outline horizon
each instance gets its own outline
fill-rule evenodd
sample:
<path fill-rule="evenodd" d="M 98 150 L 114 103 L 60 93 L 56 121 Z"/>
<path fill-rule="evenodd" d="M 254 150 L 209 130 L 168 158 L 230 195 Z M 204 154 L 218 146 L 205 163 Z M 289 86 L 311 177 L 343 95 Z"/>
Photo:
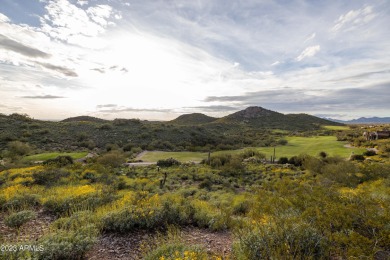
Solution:
<path fill-rule="evenodd" d="M 31 117 L 30 115 L 26 114 L 22 114 L 20 115 L 25 115 L 33 119 L 33 120 L 48 121 L 59 122 L 67 119 L 81 117 L 92 117 L 105 120 L 110 121 L 117 119 L 121 119 L 130 120 L 134 119 L 137 120 L 155 122 L 168 122 L 176 119 L 181 116 L 186 115 L 197 114 L 201 114 L 206 116 L 213 117 L 212 116 L 205 113 L 198 112 L 194 111 L 196 112 L 180 114 L 175 117 L 176 118 L 165 120 L 149 119 L 131 118 L 119 117 L 108 119 L 102 118 L 100 117 L 82 114 L 64 118 L 52 119 L 39 118 Z M 390 116 L 379 117 L 375 116 L 372 116 L 368 117 L 362 117 L 354 118 L 347 120 L 338 120 L 341 121 L 345 121 L 345 122 L 363 119 L 373 119 L 390 118 Z M 285 115 L 294 114 L 304 114 L 317 117 L 323 119 L 324 119 L 335 122 L 339 119 L 332 118 L 322 117 L 320 117 L 312 114 L 306 113 L 281 113 Z M 232 114 L 242 111 L 243 110 L 239 110 L 219 117 L 215 117 L 213 118 L 219 119 Z M 278 111 L 269 110 L 269 109 L 259 106 L 253 106 L 251 107 L 255 107 L 267 110 L 274 112 L 279 113 Z M 9 113 L 11 114 L 5 114 L 3 115 L 9 116 L 14 113 Z M 250 107 L 246 107 L 248 108 L 242 109 L 245 110 Z M 17 113 L 15 114 L 19 114 L 21 113 Z"/>
<path fill-rule="evenodd" d="M 259 106 L 285 114 L 304 113 L 323 118 L 349 120 L 364 117 L 390 117 L 390 29 L 390 2 L 385 0 L 359 1 L 252 1 L 244 2 L 236 0 L 229 2 L 200 0 L 195 2 L 158 0 L 153 2 L 110 0 L 42 0 L 36 1 L 4 0 L 0 8 L 0 94 L 2 98 L 0 113 L 6 114 L 19 113 L 43 120 L 60 120 L 81 115 L 91 116 L 104 119 L 131 118 L 153 121 L 169 121 L 183 114 L 200 113 L 215 117 L 222 117 L 250 106 Z"/>

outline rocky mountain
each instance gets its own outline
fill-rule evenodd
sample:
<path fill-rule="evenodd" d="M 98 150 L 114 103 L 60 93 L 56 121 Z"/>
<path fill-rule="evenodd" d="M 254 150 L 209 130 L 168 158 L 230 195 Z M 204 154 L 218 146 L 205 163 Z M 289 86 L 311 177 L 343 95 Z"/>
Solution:
<path fill-rule="evenodd" d="M 181 115 L 175 119 L 168 122 L 175 124 L 182 125 L 197 125 L 209 123 L 213 122 L 217 120 L 217 118 L 212 117 L 205 115 L 201 113 L 194 113 L 190 114 L 187 114 Z"/>
<path fill-rule="evenodd" d="M 224 117 L 216 121 L 216 122 L 232 124 L 245 124 L 249 126 L 255 127 L 266 128 L 274 128 L 290 130 L 309 129 L 316 129 L 320 125 L 341 125 L 341 123 L 331 121 L 306 114 L 284 114 L 266 109 L 261 107 L 249 107 L 245 109 L 234 113 Z"/>

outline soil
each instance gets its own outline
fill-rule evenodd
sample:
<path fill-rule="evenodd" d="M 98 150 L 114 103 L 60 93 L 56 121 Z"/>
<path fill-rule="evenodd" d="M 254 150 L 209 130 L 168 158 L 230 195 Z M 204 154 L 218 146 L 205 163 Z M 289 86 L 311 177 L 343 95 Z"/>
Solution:
<path fill-rule="evenodd" d="M 142 259 L 142 253 L 140 249 L 141 243 L 150 240 L 156 233 L 141 231 L 132 232 L 127 234 L 110 233 L 100 235 L 96 243 L 87 253 L 85 258 L 93 260 L 97 259 L 107 260 L 105 259 L 125 260 Z M 50 224 L 56 219 L 55 216 L 47 214 L 43 209 L 36 209 L 37 217 L 22 225 L 19 230 L 6 226 L 4 222 L 6 215 L 5 213 L 0 213 L 0 242 L 11 243 L 18 243 L 26 241 L 36 241 L 49 231 Z M 209 230 L 192 227 L 186 227 L 181 229 L 181 237 L 183 242 L 189 245 L 199 245 L 206 249 L 208 253 L 212 255 L 227 256 L 231 254 L 232 236 L 228 231 L 218 232 L 213 232 Z"/>
<path fill-rule="evenodd" d="M 137 232 L 133 232 L 129 234 L 103 234 L 93 248 L 87 253 L 86 258 L 92 260 L 99 259 L 106 260 L 110 259 L 121 260 L 129 260 L 142 259 L 142 253 L 140 249 L 140 246 L 143 241 L 147 241 L 153 234 L 142 231 Z M 231 253 L 232 237 L 229 232 L 212 232 L 208 230 L 192 227 L 188 227 L 181 230 L 181 235 L 184 242 L 189 245 L 199 245 L 205 248 L 208 253 L 223 256 L 227 256 Z"/>
<path fill-rule="evenodd" d="M 5 225 L 4 220 L 6 216 L 5 213 L 0 213 L 0 229 L 1 231 L 0 240 L 9 243 L 14 243 L 26 241 L 35 241 L 47 232 L 51 223 L 55 220 L 55 217 L 44 212 L 43 209 L 40 209 L 34 212 L 38 213 L 37 214 L 36 218 L 33 219 L 22 225 L 19 229 L 19 232 L 16 228 L 11 228 Z"/>

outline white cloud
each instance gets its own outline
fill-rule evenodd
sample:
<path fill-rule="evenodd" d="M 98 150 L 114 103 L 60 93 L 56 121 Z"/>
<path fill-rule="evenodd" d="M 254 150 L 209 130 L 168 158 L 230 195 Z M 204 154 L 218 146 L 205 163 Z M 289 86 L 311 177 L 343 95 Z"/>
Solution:
<path fill-rule="evenodd" d="M 88 8 L 86 11 L 89 16 L 89 18 L 93 20 L 96 23 L 103 27 L 106 27 L 108 24 L 108 22 L 113 10 L 111 6 L 105 5 L 96 5 L 98 6 Z"/>
<path fill-rule="evenodd" d="M 307 39 L 305 39 L 304 43 L 305 43 L 314 39 L 316 35 L 316 33 L 312 33 Z"/>
<path fill-rule="evenodd" d="M 371 6 L 366 6 L 366 7 L 356 10 L 352 10 L 345 14 L 340 16 L 338 20 L 336 21 L 334 26 L 332 27 L 331 31 L 336 32 L 343 31 L 349 31 L 354 29 L 357 27 L 367 23 L 371 21 L 376 15 L 373 11 L 373 7 Z"/>
<path fill-rule="evenodd" d="M 80 8 L 66 0 L 59 0 L 55 1 L 49 1 L 45 7 L 48 12 L 41 19 L 42 27 L 41 25 L 41 30 L 52 38 L 56 39 L 84 47 L 93 48 L 102 48 L 105 44 L 96 37 L 105 32 L 108 26 L 113 24 L 110 17 L 114 16 L 112 7 L 105 5 L 99 5 L 90 7 L 86 10 Z M 92 37 L 94 41 L 90 41 Z"/>
<path fill-rule="evenodd" d="M 2 23 L 6 23 L 10 21 L 8 17 L 1 13 L 0 14 L 0 22 Z"/>
<path fill-rule="evenodd" d="M 88 1 L 86 0 L 77 0 L 77 4 L 81 6 L 87 5 L 88 3 Z"/>
<path fill-rule="evenodd" d="M 320 45 L 313 45 L 315 46 L 310 46 L 305 49 L 296 59 L 296 61 L 300 61 L 306 58 L 311 57 L 312 57 L 317 54 L 320 50 Z"/>

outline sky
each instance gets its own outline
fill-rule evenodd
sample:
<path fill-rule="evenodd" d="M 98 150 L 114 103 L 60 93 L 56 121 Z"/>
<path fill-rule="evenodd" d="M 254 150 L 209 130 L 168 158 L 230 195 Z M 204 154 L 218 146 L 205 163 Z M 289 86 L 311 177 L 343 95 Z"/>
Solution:
<path fill-rule="evenodd" d="M 325 1 L 303 0 L 153 0 L 0 0 L 0 114 L 18 113 L 27 114 L 34 118 L 56 120 L 74 116 L 86 115 L 109 119 L 120 118 L 137 118 L 151 120 L 170 120 L 182 114 L 195 112 L 220 117 L 254 105 L 284 113 L 307 113 L 316 116 L 347 120 L 364 116 L 390 116 L 390 0 L 333 0 Z"/>

